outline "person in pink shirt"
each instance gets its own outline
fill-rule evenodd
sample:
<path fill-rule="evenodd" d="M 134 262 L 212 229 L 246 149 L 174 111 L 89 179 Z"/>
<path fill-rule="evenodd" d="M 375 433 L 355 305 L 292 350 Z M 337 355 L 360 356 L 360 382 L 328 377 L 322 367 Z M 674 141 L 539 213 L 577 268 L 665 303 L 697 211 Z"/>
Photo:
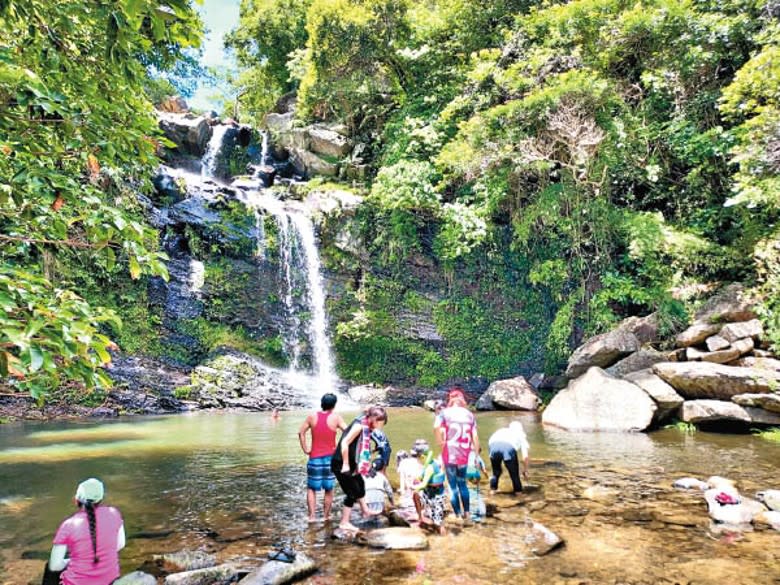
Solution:
<path fill-rule="evenodd" d="M 462 516 L 465 523 L 470 523 L 470 501 L 466 474 L 470 452 L 479 452 L 479 441 L 475 417 L 466 407 L 465 396 L 461 388 L 453 387 L 448 395 L 448 404 L 436 417 L 434 425 L 434 432 L 442 448 L 442 457 L 449 486 L 451 491 L 451 502 L 453 510 L 456 516 Z"/>
<path fill-rule="evenodd" d="M 125 535 L 122 516 L 117 508 L 101 505 L 104 495 L 104 486 L 98 479 L 89 478 L 78 485 L 74 498 L 79 510 L 61 523 L 53 539 L 53 545 L 48 565 L 49 570 L 55 572 L 61 571 L 60 581 L 61 585 L 108 585 L 120 576 L 118 552 L 125 546 Z"/>

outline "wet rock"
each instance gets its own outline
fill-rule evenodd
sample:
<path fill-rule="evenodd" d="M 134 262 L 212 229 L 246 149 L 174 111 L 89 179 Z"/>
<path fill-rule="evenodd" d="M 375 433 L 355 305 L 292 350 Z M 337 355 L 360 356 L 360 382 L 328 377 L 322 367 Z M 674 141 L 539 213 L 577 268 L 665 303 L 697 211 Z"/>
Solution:
<path fill-rule="evenodd" d="M 391 509 L 387 514 L 387 516 L 390 526 L 397 527 L 409 527 L 410 525 L 408 520 L 400 511 L 396 509 Z"/>
<path fill-rule="evenodd" d="M 183 187 L 176 178 L 167 172 L 169 169 L 163 166 L 153 178 L 152 183 L 155 188 L 157 196 L 153 201 L 158 204 L 169 205 L 182 201 L 186 196 L 186 188 Z"/>
<path fill-rule="evenodd" d="M 732 397 L 732 401 L 737 404 L 744 407 L 757 407 L 775 413 L 780 413 L 780 394 L 774 393 L 769 394 L 740 394 Z"/>
<path fill-rule="evenodd" d="M 218 566 L 171 574 L 164 578 L 163 585 L 213 585 L 217 583 L 227 582 L 228 580 L 235 579 L 239 573 L 238 568 L 231 564 L 223 564 Z"/>
<path fill-rule="evenodd" d="M 618 496 L 618 491 L 599 485 L 593 485 L 585 489 L 582 495 L 582 497 L 589 500 L 603 503 L 608 505 L 614 503 Z"/>
<path fill-rule="evenodd" d="M 672 485 L 676 488 L 687 489 L 702 490 L 706 490 L 710 488 L 710 486 L 708 483 L 695 478 L 689 477 L 686 477 L 675 480 Z"/>
<path fill-rule="evenodd" d="M 762 323 L 757 319 L 753 319 L 749 321 L 736 323 L 730 323 L 724 326 L 720 332 L 720 336 L 732 344 L 739 340 L 747 338 L 760 339 L 764 334 Z"/>
<path fill-rule="evenodd" d="M 378 548 L 388 550 L 426 550 L 429 546 L 428 539 L 425 533 L 421 530 L 417 528 L 390 527 L 361 533 L 356 537 L 355 542 L 374 548 Z"/>
<path fill-rule="evenodd" d="M 585 375 L 571 381 L 567 387 L 556 395 L 544 411 L 542 417 L 544 423 L 570 430 L 595 431 L 643 431 L 650 425 L 657 409 L 656 404 L 645 391 L 632 383 L 612 377 L 599 368 L 595 367 L 589 369 Z"/>
<path fill-rule="evenodd" d="M 158 277 L 151 280 L 150 287 L 150 300 L 155 304 L 162 304 L 164 308 L 165 319 L 171 321 L 182 319 L 194 319 L 203 313 L 202 291 L 205 280 L 205 268 L 203 263 L 188 256 L 182 256 L 169 260 L 167 265 L 170 279 L 166 282 Z"/>
<path fill-rule="evenodd" d="M 780 415 L 759 408 L 743 407 L 731 402 L 717 400 L 701 399 L 684 401 L 681 412 L 681 419 L 686 422 L 695 423 L 729 421 L 745 423 L 766 424 L 771 425 L 780 424 Z"/>
<path fill-rule="evenodd" d="M 606 372 L 617 377 L 625 377 L 631 373 L 651 368 L 656 363 L 667 361 L 666 353 L 650 348 L 643 348 L 623 359 L 606 369 Z"/>
<path fill-rule="evenodd" d="M 211 357 L 193 370 L 189 396 L 205 408 L 239 407 L 254 410 L 291 409 L 308 407 L 307 397 L 286 382 L 284 373 L 268 366 L 256 358 L 239 352 L 225 349 Z"/>
<path fill-rule="evenodd" d="M 524 540 L 534 554 L 541 556 L 545 555 L 560 546 L 564 544 L 564 540 L 555 533 L 540 523 L 529 520 L 527 524 L 527 531 Z"/>
<path fill-rule="evenodd" d="M 295 557 L 295 560 L 291 563 L 287 563 L 276 560 L 269 560 L 258 569 L 250 573 L 238 582 L 242 585 L 281 585 L 295 581 L 316 572 L 317 566 L 313 559 L 304 553 L 298 552 Z"/>
<path fill-rule="evenodd" d="M 152 575 L 139 571 L 135 571 L 133 572 L 121 577 L 118 580 L 114 581 L 112 585 L 157 585 L 157 579 Z"/>
<path fill-rule="evenodd" d="M 722 325 L 715 323 L 695 323 L 678 335 L 675 340 L 678 347 L 689 347 L 700 343 L 710 337 L 720 332 Z"/>
<path fill-rule="evenodd" d="M 676 513 L 665 510 L 654 510 L 652 513 L 653 520 L 667 524 L 677 526 L 690 527 L 701 526 L 704 521 L 699 516 L 691 514 L 684 514 Z"/>
<path fill-rule="evenodd" d="M 498 408 L 509 410 L 536 411 L 542 402 L 532 387 L 521 375 L 515 378 L 496 381 L 491 384 L 487 390 L 479 399 L 476 404 L 477 410 L 491 410 Z"/>
<path fill-rule="evenodd" d="M 107 373 L 115 383 L 108 394 L 112 404 L 118 406 L 125 412 L 152 414 L 183 410 L 182 404 L 174 395 L 175 389 L 190 383 L 189 369 L 172 366 L 155 359 L 142 356 L 131 356 L 120 354 L 112 356 L 112 361 L 107 368 Z"/>
<path fill-rule="evenodd" d="M 636 385 L 646 392 L 655 402 L 659 408 L 655 414 L 655 421 L 661 421 L 665 419 L 670 415 L 676 412 L 685 400 L 668 384 L 655 374 L 649 369 L 630 373 L 623 378 Z"/>
<path fill-rule="evenodd" d="M 217 562 L 214 556 L 202 551 L 179 551 L 181 552 L 170 553 L 159 555 L 154 555 L 152 560 L 157 561 L 167 568 L 171 568 L 166 572 L 181 572 L 212 567 L 216 566 Z"/>
<path fill-rule="evenodd" d="M 159 125 L 166 137 L 176 144 L 178 151 L 198 156 L 202 156 L 212 135 L 212 129 L 206 118 L 188 113 L 179 114 L 179 113 L 158 112 L 158 119 Z"/>
<path fill-rule="evenodd" d="M 754 368 L 734 367 L 704 362 L 667 362 L 654 365 L 652 370 L 686 399 L 704 398 L 724 400 L 730 400 L 733 395 L 748 393 L 764 393 L 773 391 L 780 382 L 780 373 Z"/>
<path fill-rule="evenodd" d="M 750 524 L 755 513 L 754 509 L 751 505 L 743 504 L 742 499 L 737 492 L 714 488 L 704 492 L 704 497 L 707 504 L 710 517 L 717 522 L 729 525 L 737 529 L 741 529 L 746 525 Z M 723 504 L 718 501 L 719 495 L 726 493 L 739 503 L 729 504 Z"/>
<path fill-rule="evenodd" d="M 756 494 L 757 499 L 768 507 L 770 510 L 780 512 L 780 490 L 764 490 Z"/>
<path fill-rule="evenodd" d="M 350 387 L 348 394 L 352 400 L 364 405 L 377 405 L 382 406 L 387 405 L 387 401 L 388 387 L 382 387 L 372 384 L 368 384 Z"/>
<path fill-rule="evenodd" d="M 585 343 L 575 350 L 569 360 L 565 375 L 571 379 L 576 378 L 584 373 L 591 367 L 596 366 L 601 368 L 611 366 L 621 358 L 640 349 L 640 343 L 636 336 L 631 332 L 619 327 L 615 330 L 588 339 Z"/>

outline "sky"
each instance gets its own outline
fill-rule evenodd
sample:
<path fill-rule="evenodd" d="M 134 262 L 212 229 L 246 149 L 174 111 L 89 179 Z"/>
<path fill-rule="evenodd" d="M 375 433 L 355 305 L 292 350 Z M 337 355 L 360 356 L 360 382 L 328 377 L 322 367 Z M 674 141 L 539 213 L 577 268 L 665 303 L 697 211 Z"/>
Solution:
<path fill-rule="evenodd" d="M 196 6 L 206 26 L 207 33 L 202 46 L 203 50 L 202 65 L 209 67 L 218 67 L 228 65 L 232 65 L 232 61 L 223 48 L 223 40 L 226 33 L 237 26 L 239 21 L 239 10 L 240 0 L 203 0 L 202 6 Z M 218 104 L 216 104 L 210 96 L 216 92 L 214 87 L 199 86 L 192 97 L 188 101 L 191 107 L 205 110 L 218 108 Z"/>

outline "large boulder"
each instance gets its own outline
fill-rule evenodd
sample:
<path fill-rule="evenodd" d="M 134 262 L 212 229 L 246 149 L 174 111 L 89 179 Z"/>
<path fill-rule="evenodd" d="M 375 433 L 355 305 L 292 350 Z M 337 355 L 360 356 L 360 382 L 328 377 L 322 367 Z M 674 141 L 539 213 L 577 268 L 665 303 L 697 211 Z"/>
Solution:
<path fill-rule="evenodd" d="M 702 399 L 730 400 L 733 395 L 751 393 L 767 393 L 775 389 L 780 383 L 780 373 L 752 368 L 734 367 L 705 362 L 667 362 L 653 365 L 653 372 L 668 383 L 686 399 Z"/>
<path fill-rule="evenodd" d="M 695 323 L 676 336 L 676 343 L 678 347 L 688 347 L 699 344 L 708 338 L 719 333 L 722 327 L 722 324 L 703 322 L 705 323 Z"/>
<path fill-rule="evenodd" d="M 319 127 L 311 127 L 308 131 L 310 142 L 310 149 L 315 153 L 325 156 L 342 158 L 348 154 L 352 149 L 352 144 L 346 137 L 330 129 Z"/>
<path fill-rule="evenodd" d="M 780 413 L 780 394 L 776 393 L 764 393 L 762 394 L 740 394 L 732 397 L 732 401 L 740 406 L 761 408 L 768 411 L 776 413 Z"/>
<path fill-rule="evenodd" d="M 276 560 L 267 561 L 258 569 L 245 576 L 239 583 L 241 585 L 281 585 L 295 581 L 313 573 L 318 569 L 314 560 L 304 553 L 298 552 L 293 562 L 289 563 Z"/>
<path fill-rule="evenodd" d="M 187 102 L 182 96 L 169 96 L 154 107 L 162 112 L 175 113 L 181 114 L 187 112 L 189 109 Z"/>
<path fill-rule="evenodd" d="M 276 409 L 286 409 L 305 408 L 311 406 L 307 397 L 304 393 L 290 384 L 285 373 L 270 367 L 254 357 L 235 351 L 225 350 L 221 353 L 214 355 L 193 370 L 189 394 L 191 399 L 197 401 L 203 408 L 241 408 L 264 411 Z"/>
<path fill-rule="evenodd" d="M 277 133 L 287 132 L 291 130 L 294 116 L 294 112 L 289 112 L 281 114 L 272 112 L 265 115 L 265 125 L 268 130 Z"/>
<path fill-rule="evenodd" d="M 372 384 L 349 387 L 348 393 L 349 397 L 356 402 L 363 405 L 377 405 L 382 406 L 387 405 L 389 387 L 379 386 Z"/>
<path fill-rule="evenodd" d="M 744 367 L 780 372 L 780 360 L 768 357 L 758 357 L 748 356 L 740 359 L 729 365 Z"/>
<path fill-rule="evenodd" d="M 651 347 L 646 347 L 628 356 L 606 369 L 607 373 L 617 377 L 625 377 L 630 373 L 650 368 L 656 363 L 667 361 L 667 353 L 658 351 Z"/>
<path fill-rule="evenodd" d="M 162 112 L 158 112 L 158 118 L 159 126 L 167 138 L 176 144 L 178 151 L 200 157 L 204 154 L 213 131 L 211 126 L 206 118 L 187 113 L 183 114 Z"/>
<path fill-rule="evenodd" d="M 729 323 L 721 328 L 719 335 L 727 341 L 732 344 L 739 340 L 750 338 L 758 341 L 764 334 L 762 323 L 757 319 L 753 319 L 749 321 L 736 323 Z"/>
<path fill-rule="evenodd" d="M 621 358 L 640 349 L 640 343 L 636 335 L 627 328 L 619 327 L 612 331 L 592 337 L 574 351 L 569 360 L 565 375 L 571 379 L 577 378 L 591 367 L 605 368 L 612 365 Z"/>
<path fill-rule="evenodd" d="M 544 423 L 570 430 L 591 431 L 642 431 L 650 426 L 658 407 L 646 392 L 631 382 L 614 378 L 598 367 L 592 367 L 582 376 L 570 382 L 567 387 L 556 395 L 544 411 L 542 417 Z"/>
<path fill-rule="evenodd" d="M 760 408 L 744 407 L 729 401 L 702 399 L 698 400 L 688 400 L 683 403 L 681 411 L 681 419 L 686 422 L 697 424 L 712 422 L 735 422 L 749 424 L 775 425 L 780 424 L 780 415 Z"/>
<path fill-rule="evenodd" d="M 496 381 L 491 384 L 487 390 L 479 399 L 476 404 L 477 410 L 492 410 L 496 408 L 511 410 L 536 411 L 542 402 L 532 387 L 521 375 L 515 378 Z"/>
<path fill-rule="evenodd" d="M 651 369 L 647 369 L 627 374 L 624 379 L 636 385 L 646 392 L 655 401 L 658 406 L 655 416 L 656 421 L 663 420 L 672 414 L 676 412 L 685 400 L 668 384 L 659 377 L 653 373 Z"/>
<path fill-rule="evenodd" d="M 719 291 L 707 300 L 697 312 L 694 317 L 694 322 L 725 323 L 748 321 L 756 317 L 755 302 L 749 298 L 741 283 L 732 283 Z"/>
<path fill-rule="evenodd" d="M 297 173 L 307 178 L 315 176 L 338 176 L 338 164 L 327 161 L 316 154 L 304 149 L 298 148 L 290 148 L 290 161 Z"/>

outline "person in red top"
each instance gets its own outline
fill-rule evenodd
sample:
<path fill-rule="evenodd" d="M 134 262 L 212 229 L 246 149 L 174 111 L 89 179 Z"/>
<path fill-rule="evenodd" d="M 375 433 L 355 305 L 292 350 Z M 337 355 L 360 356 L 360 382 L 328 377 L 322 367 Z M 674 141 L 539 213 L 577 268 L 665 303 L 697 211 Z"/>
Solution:
<path fill-rule="evenodd" d="M 444 463 L 447 480 L 451 490 L 451 503 L 456 516 L 462 516 L 465 523 L 470 523 L 470 503 L 466 472 L 471 451 L 479 452 L 479 440 L 475 417 L 466 407 L 465 395 L 460 388 L 454 387 L 448 394 L 448 404 L 435 419 L 434 432 L 442 448 L 442 458 Z"/>
<path fill-rule="evenodd" d="M 335 477 L 331 469 L 331 462 L 336 446 L 336 433 L 338 429 L 344 430 L 347 426 L 340 415 L 333 412 L 337 401 L 337 396 L 331 393 L 325 393 L 321 399 L 321 411 L 310 414 L 300 428 L 298 435 L 301 447 L 304 453 L 310 456 L 307 465 L 307 496 L 308 522 L 316 522 L 316 492 L 324 489 L 323 506 L 323 514 L 325 522 L 329 520 L 333 499 L 333 491 L 335 484 Z M 311 433 L 311 446 L 308 445 L 307 436 Z"/>
<path fill-rule="evenodd" d="M 89 478 L 78 485 L 75 497 L 79 510 L 61 523 L 55 535 L 48 565 L 49 570 L 55 572 L 62 571 L 60 578 L 61 585 L 108 585 L 120 576 L 118 553 L 125 545 L 125 535 L 122 516 L 115 507 L 101 505 L 104 495 L 103 483 L 94 478 Z"/>

